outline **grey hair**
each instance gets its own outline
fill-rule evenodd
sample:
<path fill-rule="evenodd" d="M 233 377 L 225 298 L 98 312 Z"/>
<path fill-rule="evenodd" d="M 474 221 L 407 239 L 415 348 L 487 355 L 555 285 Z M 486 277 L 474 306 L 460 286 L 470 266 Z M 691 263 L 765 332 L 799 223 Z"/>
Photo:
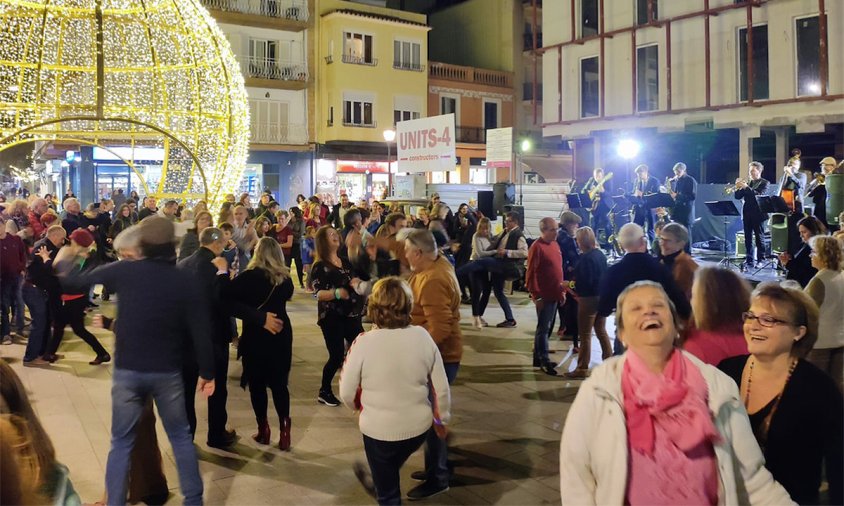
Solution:
<path fill-rule="evenodd" d="M 199 236 L 200 244 L 203 246 L 207 246 L 219 241 L 223 238 L 223 233 L 219 228 L 213 227 L 208 227 L 203 229 Z"/>
<path fill-rule="evenodd" d="M 629 293 L 639 288 L 648 287 L 657 289 L 662 294 L 670 309 L 675 328 L 679 334 L 681 327 L 681 322 L 675 305 L 668 296 L 662 285 L 654 281 L 648 280 L 641 280 L 628 285 L 618 296 L 616 304 L 616 327 L 620 330 L 624 330 L 624 325 L 622 313 L 624 304 Z"/>
<path fill-rule="evenodd" d="M 633 223 L 624 224 L 619 231 L 618 238 L 620 245 L 626 250 L 637 245 L 637 243 L 645 237 L 645 233 L 643 229 L 640 225 Z"/>
<path fill-rule="evenodd" d="M 687 168 L 686 164 L 682 162 L 677 162 L 672 169 L 672 171 L 675 170 L 681 170 L 685 171 L 688 169 Z"/>
<path fill-rule="evenodd" d="M 670 235 L 677 241 L 686 244 L 689 242 L 689 233 L 687 228 L 681 224 L 672 222 L 665 225 L 662 230 L 662 233 L 666 233 Z"/>
<path fill-rule="evenodd" d="M 419 250 L 422 254 L 427 256 L 432 259 L 437 259 L 437 246 L 433 235 L 429 230 L 423 229 L 412 229 L 407 233 L 406 238 L 407 243 L 415 249 Z"/>
<path fill-rule="evenodd" d="M 142 236 L 142 231 L 139 225 L 135 224 L 125 229 L 114 239 L 113 248 L 117 251 L 131 249 L 139 250 Z"/>

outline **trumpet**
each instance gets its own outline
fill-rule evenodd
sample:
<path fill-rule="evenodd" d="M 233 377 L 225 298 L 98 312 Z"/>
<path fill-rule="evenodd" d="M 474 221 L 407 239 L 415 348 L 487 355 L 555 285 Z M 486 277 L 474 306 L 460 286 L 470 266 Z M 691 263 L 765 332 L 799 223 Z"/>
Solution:
<path fill-rule="evenodd" d="M 821 185 L 825 185 L 825 179 L 826 175 L 822 172 L 815 174 L 814 178 L 807 186 L 806 191 L 807 193 L 812 191 Z"/>
<path fill-rule="evenodd" d="M 739 183 L 744 183 L 745 186 L 749 185 L 749 183 L 746 179 L 740 178 L 738 178 L 735 182 L 735 183 L 731 185 L 727 185 L 724 190 L 724 193 L 729 195 L 733 193 L 739 189 L 738 187 Z"/>

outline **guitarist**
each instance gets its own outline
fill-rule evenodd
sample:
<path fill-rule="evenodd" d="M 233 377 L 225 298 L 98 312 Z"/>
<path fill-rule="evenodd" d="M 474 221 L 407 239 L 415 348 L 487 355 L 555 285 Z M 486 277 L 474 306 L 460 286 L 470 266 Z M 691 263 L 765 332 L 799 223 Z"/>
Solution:
<path fill-rule="evenodd" d="M 697 183 L 695 179 L 687 174 L 687 168 L 684 162 L 677 162 L 673 168 L 675 176 L 671 182 L 669 192 L 674 201 L 674 205 L 671 211 L 671 217 L 673 221 L 685 226 L 689 233 L 690 240 L 686 245 L 687 254 L 690 250 L 692 231 L 691 223 L 694 219 L 694 201 L 696 197 Z"/>
<path fill-rule="evenodd" d="M 609 230 L 609 225 L 608 214 L 612 205 L 610 196 L 612 195 L 609 179 L 613 176 L 610 172 L 606 177 L 602 168 L 595 168 L 592 176 L 583 187 L 580 193 L 586 193 L 592 201 L 592 206 L 590 210 L 591 218 L 591 225 L 597 237 L 599 229 L 604 229 L 604 234 L 601 241 L 603 246 L 606 242 L 606 238 L 612 235 L 613 231 Z"/>

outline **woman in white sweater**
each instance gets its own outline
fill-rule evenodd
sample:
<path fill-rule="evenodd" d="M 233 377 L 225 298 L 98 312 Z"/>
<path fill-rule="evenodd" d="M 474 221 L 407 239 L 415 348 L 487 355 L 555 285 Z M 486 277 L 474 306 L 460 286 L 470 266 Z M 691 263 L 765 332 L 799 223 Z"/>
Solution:
<path fill-rule="evenodd" d="M 805 290 L 818 306 L 820 311 L 818 335 L 818 340 L 806 359 L 831 376 L 840 389 L 844 392 L 844 274 L 842 270 L 844 261 L 841 243 L 832 236 L 815 236 L 809 242 L 812 251 L 811 264 L 818 272 L 808 283 Z"/>
<path fill-rule="evenodd" d="M 379 504 L 401 504 L 399 471 L 404 462 L 422 445 L 432 424 L 440 437 L 446 437 L 445 425 L 450 418 L 450 391 L 440 352 L 429 333 L 422 327 L 410 326 L 413 297 L 409 284 L 397 277 L 386 277 L 376 283 L 368 300 L 368 315 L 373 324 L 373 329 L 358 336 L 348 351 L 340 380 L 340 397 L 347 406 L 360 412 L 359 424 L 377 498 Z M 368 478 L 357 474 L 367 489 Z"/>

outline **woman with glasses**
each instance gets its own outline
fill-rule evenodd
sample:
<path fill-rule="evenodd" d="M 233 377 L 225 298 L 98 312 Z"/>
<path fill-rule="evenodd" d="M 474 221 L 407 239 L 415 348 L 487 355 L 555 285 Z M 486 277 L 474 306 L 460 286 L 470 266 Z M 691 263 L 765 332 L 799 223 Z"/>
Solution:
<path fill-rule="evenodd" d="M 834 382 L 823 372 L 803 359 L 818 339 L 818 308 L 809 296 L 799 289 L 783 287 L 775 283 L 763 283 L 753 292 L 750 309 L 743 314 L 743 331 L 750 355 L 735 357 L 722 361 L 719 367 L 739 385 L 740 396 L 749 416 L 754 435 L 765 456 L 765 466 L 798 504 L 820 504 L 819 490 L 824 473 L 829 482 L 828 504 L 843 504 L 842 481 L 844 474 L 844 399 Z"/>
<path fill-rule="evenodd" d="M 844 266 L 844 251 L 838 240 L 829 236 L 818 236 L 812 238 L 809 243 L 812 250 L 811 257 L 812 267 L 818 269 L 818 273 L 810 280 L 805 290 L 819 307 L 819 331 L 818 340 L 806 359 L 829 375 L 844 392 L 844 274 L 841 270 Z"/>

